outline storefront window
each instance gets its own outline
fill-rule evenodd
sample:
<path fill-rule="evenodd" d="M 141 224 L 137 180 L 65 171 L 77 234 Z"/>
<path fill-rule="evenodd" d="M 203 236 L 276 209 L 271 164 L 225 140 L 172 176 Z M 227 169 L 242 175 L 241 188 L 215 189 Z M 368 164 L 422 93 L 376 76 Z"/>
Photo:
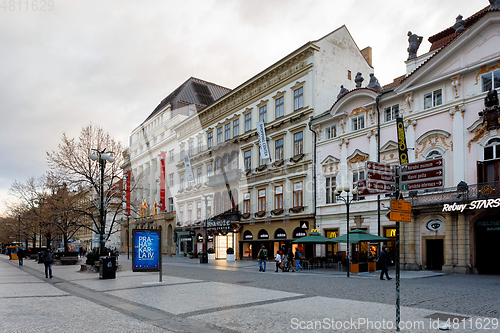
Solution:
<path fill-rule="evenodd" d="M 225 236 L 219 235 L 215 237 L 215 242 L 216 258 L 219 259 L 225 259 L 227 254 L 226 252 L 228 248 L 234 248 L 233 245 L 233 233 L 229 233 Z"/>

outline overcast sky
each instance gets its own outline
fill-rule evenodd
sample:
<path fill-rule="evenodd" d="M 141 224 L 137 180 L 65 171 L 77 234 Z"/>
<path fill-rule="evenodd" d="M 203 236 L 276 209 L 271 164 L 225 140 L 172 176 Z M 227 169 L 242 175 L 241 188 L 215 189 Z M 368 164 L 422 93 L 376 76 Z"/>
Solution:
<path fill-rule="evenodd" d="M 307 42 L 318 39 L 343 25 L 347 27 L 359 48 L 372 47 L 374 72 L 382 85 L 405 73 L 405 66 L 408 29 L 424 38 L 418 55 L 429 51 L 428 37 L 453 25 L 458 14 L 468 17 L 489 4 L 487 0 L 472 1 L 458 0 L 378 0 L 183 0 L 179 1 L 165 0 L 136 1 L 122 0 L 62 0 L 44 1 L 25 0 L 0 8 L 0 104 L 1 110 L 0 131 L 0 213 L 4 210 L 8 189 L 15 180 L 23 182 L 30 177 L 40 177 L 47 171 L 46 151 L 56 150 L 63 133 L 76 138 L 84 125 L 98 125 L 126 146 L 130 132 L 146 118 L 165 96 L 192 76 L 230 88 L 234 88 Z"/>

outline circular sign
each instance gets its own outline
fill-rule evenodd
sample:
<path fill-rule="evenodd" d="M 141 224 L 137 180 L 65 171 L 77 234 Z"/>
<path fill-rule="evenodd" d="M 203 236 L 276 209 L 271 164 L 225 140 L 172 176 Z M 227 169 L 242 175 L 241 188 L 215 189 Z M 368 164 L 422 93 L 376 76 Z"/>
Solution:
<path fill-rule="evenodd" d="M 443 227 L 444 223 L 442 221 L 438 220 L 432 220 L 427 223 L 427 229 L 431 230 L 432 231 L 437 231 L 441 229 Z"/>

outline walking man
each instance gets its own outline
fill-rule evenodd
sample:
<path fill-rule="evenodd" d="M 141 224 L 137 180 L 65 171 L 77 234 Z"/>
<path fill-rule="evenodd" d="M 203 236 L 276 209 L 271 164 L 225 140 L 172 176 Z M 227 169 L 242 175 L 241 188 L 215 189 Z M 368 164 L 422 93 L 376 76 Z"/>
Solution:
<path fill-rule="evenodd" d="M 46 252 L 45 251 L 42 255 L 42 259 L 44 263 L 45 268 L 45 272 L 46 278 L 52 278 L 52 264 L 54 259 L 54 255 L 49 247 L 48 249 L 47 247 Z"/>
<path fill-rule="evenodd" d="M 388 264 L 393 262 L 388 251 L 388 248 L 385 244 L 382 248 L 382 252 L 378 260 L 381 264 L 382 266 L 380 276 L 380 280 L 384 280 L 383 276 L 385 272 L 385 274 L 387 278 L 387 281 L 393 279 L 389 277 L 388 272 Z"/>
<path fill-rule="evenodd" d="M 19 248 L 19 250 L 17 252 L 19 262 L 19 266 L 22 266 L 23 264 L 23 260 L 25 256 L 25 253 L 23 249 L 21 248 Z"/>
<path fill-rule="evenodd" d="M 267 254 L 267 250 L 264 245 L 262 247 L 258 254 L 259 264 L 259 271 L 265 272 L 266 268 Z"/>
<path fill-rule="evenodd" d="M 302 267 L 300 263 L 301 259 L 301 254 L 299 250 L 297 249 L 295 253 L 295 267 L 298 272 L 299 268 L 302 270 Z"/>

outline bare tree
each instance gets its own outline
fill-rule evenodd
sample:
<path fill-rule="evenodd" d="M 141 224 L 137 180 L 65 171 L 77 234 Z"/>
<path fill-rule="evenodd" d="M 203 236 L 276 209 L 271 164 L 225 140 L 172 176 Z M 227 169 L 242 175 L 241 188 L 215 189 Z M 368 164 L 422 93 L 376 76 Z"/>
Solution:
<path fill-rule="evenodd" d="M 58 146 L 58 151 L 47 152 L 48 164 L 53 173 L 57 174 L 57 178 L 63 180 L 71 190 L 76 190 L 86 194 L 92 199 L 88 201 L 94 203 L 94 207 L 81 205 L 79 213 L 90 219 L 93 223 L 83 226 L 100 235 L 101 242 L 100 247 L 102 254 L 104 247 L 103 239 L 106 233 L 108 238 L 112 232 L 116 231 L 115 224 L 119 223 L 125 199 L 121 182 L 123 176 L 121 167 L 124 161 L 122 154 L 123 147 L 101 128 L 89 125 L 83 128 L 78 139 L 70 138 L 64 133 L 61 142 Z M 101 160 L 96 161 L 89 159 L 92 153 L 110 153 L 114 158 L 114 162 L 101 163 Z M 109 228 L 106 224 L 107 215 L 110 219 Z M 101 199 L 104 207 L 104 212 L 100 210 Z"/>

